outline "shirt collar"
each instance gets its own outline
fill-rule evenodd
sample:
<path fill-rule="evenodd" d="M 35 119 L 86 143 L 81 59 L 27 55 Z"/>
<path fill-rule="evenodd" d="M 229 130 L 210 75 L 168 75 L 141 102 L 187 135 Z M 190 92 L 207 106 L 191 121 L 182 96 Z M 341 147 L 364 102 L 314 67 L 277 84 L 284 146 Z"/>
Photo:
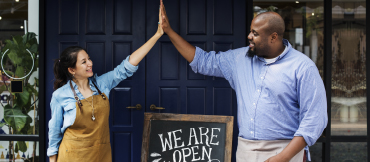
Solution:
<path fill-rule="evenodd" d="M 285 56 L 292 47 L 291 46 L 291 45 L 288 40 L 284 39 L 283 38 L 283 43 L 286 48 L 283 52 L 283 53 L 276 57 L 278 58 L 273 62 L 272 62 L 268 64 L 272 64 L 276 62 Z M 267 66 L 267 63 L 263 57 L 254 56 L 256 57 L 261 61 L 265 63 Z"/>
<path fill-rule="evenodd" d="M 89 84 L 92 91 L 96 92 L 96 89 L 93 83 L 92 84 L 92 79 L 91 78 L 87 78 L 89 79 Z M 72 80 L 70 80 L 72 83 L 73 88 L 78 91 L 77 84 Z"/>

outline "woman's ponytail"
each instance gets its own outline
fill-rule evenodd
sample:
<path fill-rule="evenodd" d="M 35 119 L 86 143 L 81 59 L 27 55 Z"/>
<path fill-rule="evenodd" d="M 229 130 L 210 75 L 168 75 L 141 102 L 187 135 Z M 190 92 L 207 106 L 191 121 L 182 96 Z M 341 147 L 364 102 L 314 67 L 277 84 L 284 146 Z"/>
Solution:
<path fill-rule="evenodd" d="M 55 80 L 54 83 L 54 90 L 56 90 L 66 84 L 68 80 L 72 79 L 73 76 L 69 73 L 68 69 L 69 67 L 74 68 L 76 67 L 77 57 L 78 52 L 85 49 L 81 48 L 83 47 L 76 46 L 72 46 L 67 48 L 61 53 L 61 54 L 60 58 L 55 60 L 53 68 Z"/>

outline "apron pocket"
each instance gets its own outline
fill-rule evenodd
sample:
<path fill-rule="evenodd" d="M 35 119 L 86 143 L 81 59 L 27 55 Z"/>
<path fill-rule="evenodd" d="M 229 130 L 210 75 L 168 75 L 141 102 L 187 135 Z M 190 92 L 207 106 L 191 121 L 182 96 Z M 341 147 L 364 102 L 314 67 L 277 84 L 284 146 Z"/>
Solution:
<path fill-rule="evenodd" d="M 277 153 L 276 151 L 270 151 L 262 152 L 258 151 L 260 152 L 256 153 L 256 162 L 263 162 L 268 159 L 278 154 Z"/>
<path fill-rule="evenodd" d="M 79 162 L 86 161 L 92 162 L 97 161 L 95 162 L 100 161 L 101 158 L 100 151 L 103 151 L 103 146 L 108 144 L 98 144 L 100 145 L 95 145 L 90 147 L 78 149 L 69 149 L 66 154 L 69 161 L 81 161 Z"/>
<path fill-rule="evenodd" d="M 273 151 L 262 151 L 264 152 L 258 151 L 245 151 L 243 152 L 238 152 L 236 156 L 237 162 L 263 162 L 269 158 L 273 156 L 277 155 L 277 152 Z"/>
<path fill-rule="evenodd" d="M 72 156 L 70 157 L 74 157 L 75 160 L 90 161 L 95 161 L 91 159 L 98 159 L 99 157 L 99 151 L 100 145 L 94 145 L 96 146 L 88 147 L 89 148 L 74 149 L 68 150 L 68 154 Z"/>

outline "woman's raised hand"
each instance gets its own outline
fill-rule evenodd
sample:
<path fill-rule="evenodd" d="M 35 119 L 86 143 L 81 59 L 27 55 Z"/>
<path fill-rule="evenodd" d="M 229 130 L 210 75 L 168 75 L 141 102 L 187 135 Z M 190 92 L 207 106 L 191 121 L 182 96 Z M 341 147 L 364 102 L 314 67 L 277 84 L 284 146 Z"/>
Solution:
<path fill-rule="evenodd" d="M 161 7 L 161 6 L 160 4 L 159 11 L 159 15 L 158 28 L 156 34 L 163 35 L 164 33 L 163 29 L 162 28 L 162 24 L 161 26 L 162 22 L 162 18 L 161 14 L 162 16 L 161 10 L 162 12 Z"/>

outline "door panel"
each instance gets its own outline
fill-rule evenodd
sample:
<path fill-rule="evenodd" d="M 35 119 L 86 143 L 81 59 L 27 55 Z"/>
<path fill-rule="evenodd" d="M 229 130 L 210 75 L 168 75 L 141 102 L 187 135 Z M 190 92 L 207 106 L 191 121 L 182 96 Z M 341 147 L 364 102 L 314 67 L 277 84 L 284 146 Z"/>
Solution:
<path fill-rule="evenodd" d="M 79 45 L 86 49 L 93 62 L 93 71 L 100 76 L 102 74 L 112 70 L 124 60 L 129 55 L 135 50 L 145 43 L 145 4 L 145 0 L 127 0 L 123 1 L 115 0 L 59 0 L 58 4 L 52 0 L 46 0 L 46 14 L 47 29 L 46 40 L 46 60 L 47 68 L 46 77 L 48 81 L 46 83 L 47 91 L 46 106 L 46 112 L 47 116 L 46 121 L 50 121 L 50 108 L 49 104 L 51 98 L 53 82 L 53 59 L 57 59 L 62 51 L 66 48 L 73 45 Z M 145 58 L 139 65 L 138 71 L 131 77 L 123 81 L 116 87 L 111 92 L 109 97 L 110 101 L 110 128 L 112 155 L 114 161 L 125 161 L 130 162 L 140 161 L 143 119 L 144 110 L 128 109 L 126 107 L 140 104 L 145 107 Z"/>

